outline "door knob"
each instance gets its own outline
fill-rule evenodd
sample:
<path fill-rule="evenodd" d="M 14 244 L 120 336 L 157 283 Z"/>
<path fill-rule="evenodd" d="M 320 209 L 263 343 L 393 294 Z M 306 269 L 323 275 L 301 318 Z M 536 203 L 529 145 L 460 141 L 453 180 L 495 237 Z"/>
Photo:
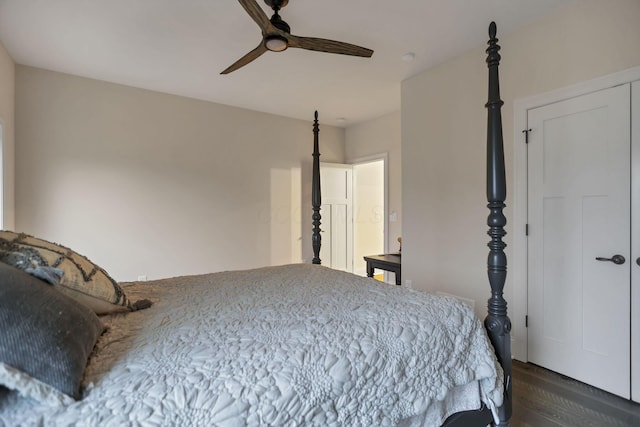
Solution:
<path fill-rule="evenodd" d="M 640 267 L 640 258 L 639 256 L 636 260 L 636 262 Z"/>
<path fill-rule="evenodd" d="M 609 261 L 614 263 L 615 264 L 620 265 L 624 264 L 626 260 L 625 260 L 624 256 L 617 254 L 610 258 L 598 257 L 596 257 L 596 260 L 601 261 Z"/>

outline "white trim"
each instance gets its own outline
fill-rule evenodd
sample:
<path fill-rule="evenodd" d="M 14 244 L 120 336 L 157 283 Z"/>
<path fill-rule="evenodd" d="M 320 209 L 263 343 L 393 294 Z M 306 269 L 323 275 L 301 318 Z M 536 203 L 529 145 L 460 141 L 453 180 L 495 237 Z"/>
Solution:
<path fill-rule="evenodd" d="M 640 273 L 635 261 L 640 258 L 640 137 L 640 79 L 633 82 L 631 86 L 631 121 L 632 125 L 631 132 L 631 196 L 631 256 L 629 262 L 631 262 L 631 345 L 631 399 L 640 404 L 640 364 L 632 362 L 640 360 Z"/>
<path fill-rule="evenodd" d="M 527 129 L 527 112 L 531 109 L 627 83 L 640 80 L 640 66 L 556 90 L 532 96 L 514 101 L 514 136 L 513 200 L 512 223 L 513 236 L 510 275 L 513 288 L 513 299 L 510 303 L 511 308 L 512 334 L 512 352 L 513 358 L 527 362 L 527 332 L 525 324 L 525 317 L 527 313 L 527 240 L 525 234 L 525 227 L 527 223 L 527 152 L 522 131 Z"/>

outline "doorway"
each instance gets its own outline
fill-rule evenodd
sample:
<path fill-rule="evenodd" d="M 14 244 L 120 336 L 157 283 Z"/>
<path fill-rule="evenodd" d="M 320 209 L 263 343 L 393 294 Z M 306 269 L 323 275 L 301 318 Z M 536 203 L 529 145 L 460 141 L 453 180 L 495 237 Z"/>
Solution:
<path fill-rule="evenodd" d="M 387 164 L 386 155 L 379 155 L 357 160 L 352 164 L 321 163 L 320 168 L 322 195 L 321 213 L 322 217 L 321 231 L 322 241 L 320 256 L 322 264 L 332 268 L 352 272 L 366 277 L 366 264 L 363 259 L 364 255 L 383 254 L 387 248 Z M 390 279 L 385 277 L 386 282 Z"/>
<path fill-rule="evenodd" d="M 630 159 L 631 143 L 630 84 L 626 84 L 528 110 L 528 355 L 531 362 L 626 398 L 630 398 L 631 355 L 630 350 L 631 283 L 630 240 L 631 218 L 631 184 Z"/>
<path fill-rule="evenodd" d="M 637 262 L 640 255 L 640 82 L 640 67 L 636 67 L 563 88 L 514 101 L 514 156 L 512 198 L 513 213 L 510 227 L 512 239 L 512 249 L 508 279 L 512 294 L 510 298 L 510 317 L 512 321 L 511 339 L 513 358 L 523 361 L 529 361 L 528 334 L 528 256 L 528 181 L 527 158 L 528 146 L 527 142 L 528 116 L 529 111 L 545 106 L 618 86 L 631 84 L 631 156 L 631 242 L 630 257 L 623 266 L 628 266 L 631 270 L 631 356 L 631 399 L 640 403 L 640 361 L 640 325 L 640 267 Z"/>
<path fill-rule="evenodd" d="M 385 253 L 385 244 L 387 233 L 386 224 L 385 167 L 386 163 L 384 157 L 370 160 L 364 160 L 353 164 L 354 212 L 354 222 L 353 231 L 354 235 L 353 258 L 354 265 L 353 273 L 366 277 L 366 264 L 363 257 L 369 255 L 381 254 Z"/>

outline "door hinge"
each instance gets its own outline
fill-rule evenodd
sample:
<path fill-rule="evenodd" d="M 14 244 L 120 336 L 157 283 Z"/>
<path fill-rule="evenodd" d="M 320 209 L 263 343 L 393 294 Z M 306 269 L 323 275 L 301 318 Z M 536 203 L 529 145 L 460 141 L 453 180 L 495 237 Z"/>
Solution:
<path fill-rule="evenodd" d="M 529 142 L 529 134 L 531 131 L 531 129 L 526 129 L 521 132 L 525 134 L 525 144 L 528 144 Z"/>
<path fill-rule="evenodd" d="M 529 234 L 529 224 L 526 224 L 525 227 L 525 235 L 528 236 Z"/>
<path fill-rule="evenodd" d="M 525 318 L 525 327 L 529 328 L 528 327 L 528 315 L 526 315 Z"/>

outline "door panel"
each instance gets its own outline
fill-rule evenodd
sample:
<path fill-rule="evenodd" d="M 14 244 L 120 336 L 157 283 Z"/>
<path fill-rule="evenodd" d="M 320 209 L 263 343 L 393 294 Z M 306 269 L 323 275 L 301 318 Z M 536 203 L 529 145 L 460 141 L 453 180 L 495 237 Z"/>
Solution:
<path fill-rule="evenodd" d="M 320 209 L 321 217 L 322 215 L 321 224 L 321 244 L 319 256 L 322 264 L 328 267 L 331 267 L 331 260 L 332 234 L 330 231 L 332 227 L 331 205 L 326 205 L 322 204 Z M 329 232 L 325 231 L 329 229 Z"/>
<path fill-rule="evenodd" d="M 630 396 L 630 298 L 630 262 L 620 265 L 595 259 L 620 254 L 628 259 L 630 244 L 630 115 L 629 111 L 630 85 L 624 85 L 534 109 L 528 112 L 528 124 L 531 129 L 528 148 L 528 181 L 529 189 L 528 212 L 529 233 L 528 242 L 528 308 L 529 324 L 528 335 L 529 361 L 625 397 Z"/>
<path fill-rule="evenodd" d="M 352 272 L 353 266 L 353 231 L 352 207 L 353 203 L 352 184 L 352 165 L 321 163 L 320 168 L 322 195 L 321 219 L 322 241 L 320 258 L 323 265 L 336 269 Z"/>
<path fill-rule="evenodd" d="M 339 270 L 349 271 L 348 261 L 350 258 L 347 253 L 348 245 L 348 235 L 349 231 L 348 222 L 348 213 L 349 209 L 347 204 L 337 204 L 324 205 L 322 210 L 330 215 L 330 222 L 324 228 L 330 232 L 323 235 L 331 234 L 327 242 L 323 242 L 321 249 L 325 248 L 327 256 L 325 259 L 329 262 L 323 264 Z"/>

